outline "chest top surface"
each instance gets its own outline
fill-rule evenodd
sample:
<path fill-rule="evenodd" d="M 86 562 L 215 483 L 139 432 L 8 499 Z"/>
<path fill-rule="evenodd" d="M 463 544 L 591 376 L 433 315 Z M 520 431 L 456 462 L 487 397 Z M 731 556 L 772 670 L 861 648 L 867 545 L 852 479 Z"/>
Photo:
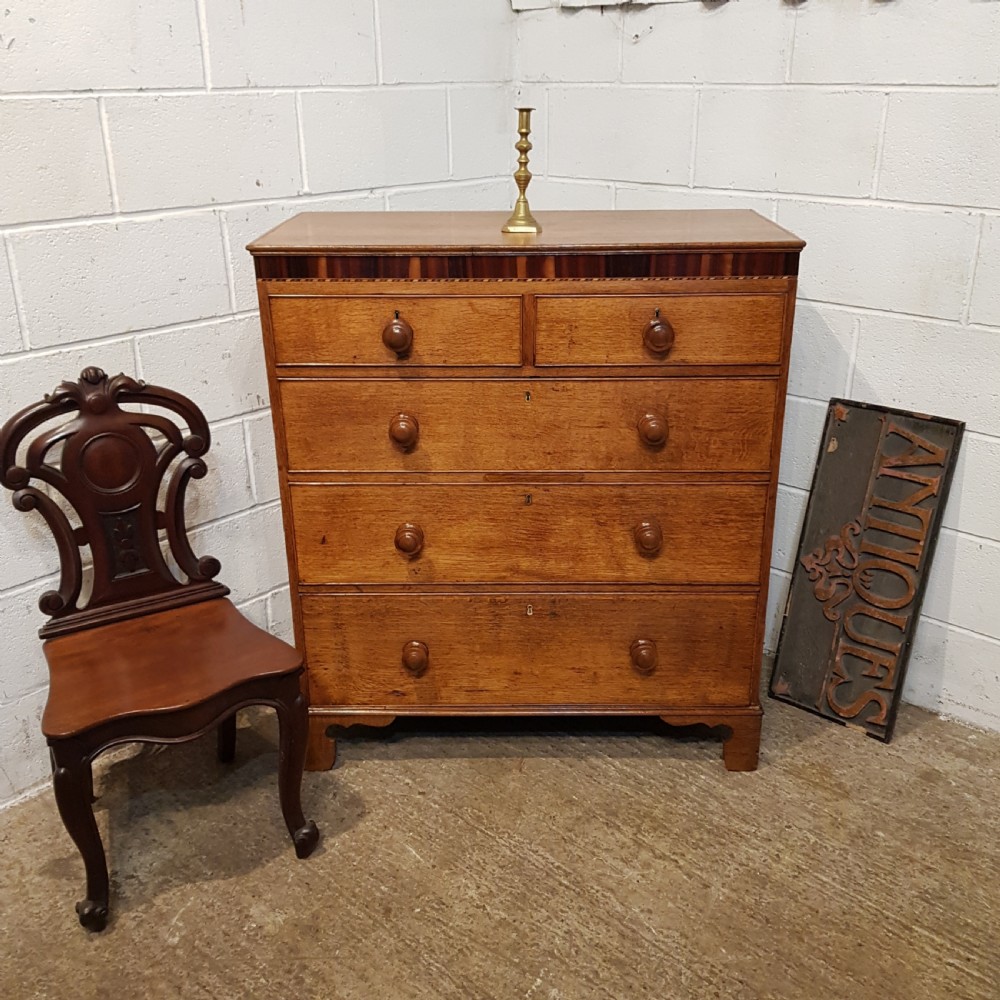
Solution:
<path fill-rule="evenodd" d="M 502 212 L 308 212 L 292 217 L 248 245 L 247 249 L 254 255 L 335 253 L 417 253 L 421 252 L 547 254 L 558 252 L 673 251 L 722 248 L 741 249 L 800 250 L 805 242 L 775 223 L 750 210 L 677 210 L 673 211 L 553 211 L 542 214 L 543 232 L 537 236 L 504 234 L 500 231 L 507 214 Z"/>

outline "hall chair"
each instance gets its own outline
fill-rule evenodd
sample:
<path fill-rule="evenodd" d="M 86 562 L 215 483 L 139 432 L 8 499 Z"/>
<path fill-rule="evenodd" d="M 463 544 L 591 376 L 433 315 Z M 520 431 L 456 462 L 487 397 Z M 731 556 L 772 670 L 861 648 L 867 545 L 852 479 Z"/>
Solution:
<path fill-rule="evenodd" d="M 0 427 L 0 483 L 13 492 L 14 508 L 40 512 L 56 540 L 61 567 L 58 589 L 43 593 L 38 606 L 50 617 L 40 630 L 51 683 L 41 725 L 52 759 L 54 792 L 60 816 L 82 856 L 86 872 L 86 898 L 75 906 L 82 926 L 94 932 L 105 928 L 109 909 L 109 880 L 105 853 L 93 811 L 92 761 L 105 749 L 125 742 L 177 743 L 217 730 L 219 759 L 231 762 L 235 752 L 237 710 L 254 704 L 275 708 L 279 725 L 278 785 L 281 810 L 299 859 L 310 856 L 320 837 L 315 823 L 304 819 L 300 798 L 307 729 L 307 702 L 301 681 L 303 659 L 295 649 L 252 624 L 227 600 L 228 588 L 213 580 L 221 569 L 218 559 L 194 554 L 185 530 L 185 494 L 190 480 L 204 477 L 211 435 L 204 415 L 192 401 L 173 391 L 89 367 L 76 382 L 63 382 L 40 402 L 23 409 Z M 57 418 L 66 418 L 28 442 L 29 435 Z M 92 568 L 85 574 L 81 548 L 89 548 Z M 159 411 L 171 411 L 186 424 L 186 432 L 168 417 Z M 180 574 L 173 572 L 164 554 L 164 541 Z M 89 598 L 81 598 L 89 575 Z"/>

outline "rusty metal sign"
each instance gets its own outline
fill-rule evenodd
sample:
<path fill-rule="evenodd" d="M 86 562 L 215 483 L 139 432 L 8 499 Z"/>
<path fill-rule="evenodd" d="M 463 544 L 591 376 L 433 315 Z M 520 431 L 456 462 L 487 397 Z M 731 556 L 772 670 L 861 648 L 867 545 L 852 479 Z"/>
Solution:
<path fill-rule="evenodd" d="M 891 737 L 908 657 L 964 426 L 962 422 L 838 399 L 830 403 L 781 631 L 770 688 L 771 696 L 863 730 L 886 743 Z"/>

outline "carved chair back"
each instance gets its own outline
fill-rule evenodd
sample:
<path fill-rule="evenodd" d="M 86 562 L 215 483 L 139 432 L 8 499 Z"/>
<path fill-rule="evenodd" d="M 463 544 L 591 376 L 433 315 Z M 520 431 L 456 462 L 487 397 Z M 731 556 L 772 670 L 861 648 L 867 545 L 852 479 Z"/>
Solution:
<path fill-rule="evenodd" d="M 59 587 L 42 595 L 38 606 L 52 618 L 39 631 L 43 638 L 224 595 L 228 589 L 212 580 L 220 570 L 218 559 L 195 556 L 186 533 L 184 505 L 188 482 L 205 476 L 207 469 L 202 457 L 210 447 L 210 432 L 204 415 L 194 403 L 178 393 L 121 375 L 109 378 L 100 368 L 86 368 L 77 382 L 63 382 L 40 402 L 22 409 L 0 428 L 0 484 L 13 491 L 13 506 L 20 511 L 39 510 L 55 537 L 62 566 Z M 84 606 L 80 606 L 83 578 L 82 546 L 89 546 L 93 564 L 91 592 Z M 69 413 L 72 418 L 46 430 L 28 443 L 21 462 L 17 455 L 29 435 L 44 424 Z M 165 531 L 171 555 L 187 579 L 178 579 L 167 564 L 160 543 L 160 531 Z M 146 411 L 157 406 L 178 415 L 188 427 L 186 435 L 169 417 Z M 76 514 L 76 526 L 49 493 L 56 490 Z M 157 505 L 163 482 L 172 465 L 162 509 Z M 143 404 L 143 412 L 122 409 L 122 404 Z M 43 492 L 33 481 L 50 488 Z"/>

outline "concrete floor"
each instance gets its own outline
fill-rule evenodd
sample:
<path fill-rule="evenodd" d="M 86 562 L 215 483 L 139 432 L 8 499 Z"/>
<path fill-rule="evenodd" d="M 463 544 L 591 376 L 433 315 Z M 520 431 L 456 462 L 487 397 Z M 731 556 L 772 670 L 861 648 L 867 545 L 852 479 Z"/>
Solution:
<path fill-rule="evenodd" d="M 274 730 L 264 717 L 241 729 L 237 761 L 229 767 L 215 763 L 214 740 L 120 755 L 98 771 L 98 812 L 113 871 L 112 923 L 103 935 L 88 935 L 71 909 L 84 890 L 82 867 L 47 794 L 0 813 L 0 994 L 7 1000 L 41 997 L 319 998 L 613 1000 L 767 1000 L 1000 998 L 1000 734 L 983 734 L 905 707 L 889 747 L 769 701 L 758 773 L 728 774 L 709 740 L 672 737 L 654 722 L 401 724 L 393 733 L 342 739 L 337 769 L 306 776 L 303 797 L 326 836 L 313 858 L 299 863 L 283 833 L 276 800 Z"/>

